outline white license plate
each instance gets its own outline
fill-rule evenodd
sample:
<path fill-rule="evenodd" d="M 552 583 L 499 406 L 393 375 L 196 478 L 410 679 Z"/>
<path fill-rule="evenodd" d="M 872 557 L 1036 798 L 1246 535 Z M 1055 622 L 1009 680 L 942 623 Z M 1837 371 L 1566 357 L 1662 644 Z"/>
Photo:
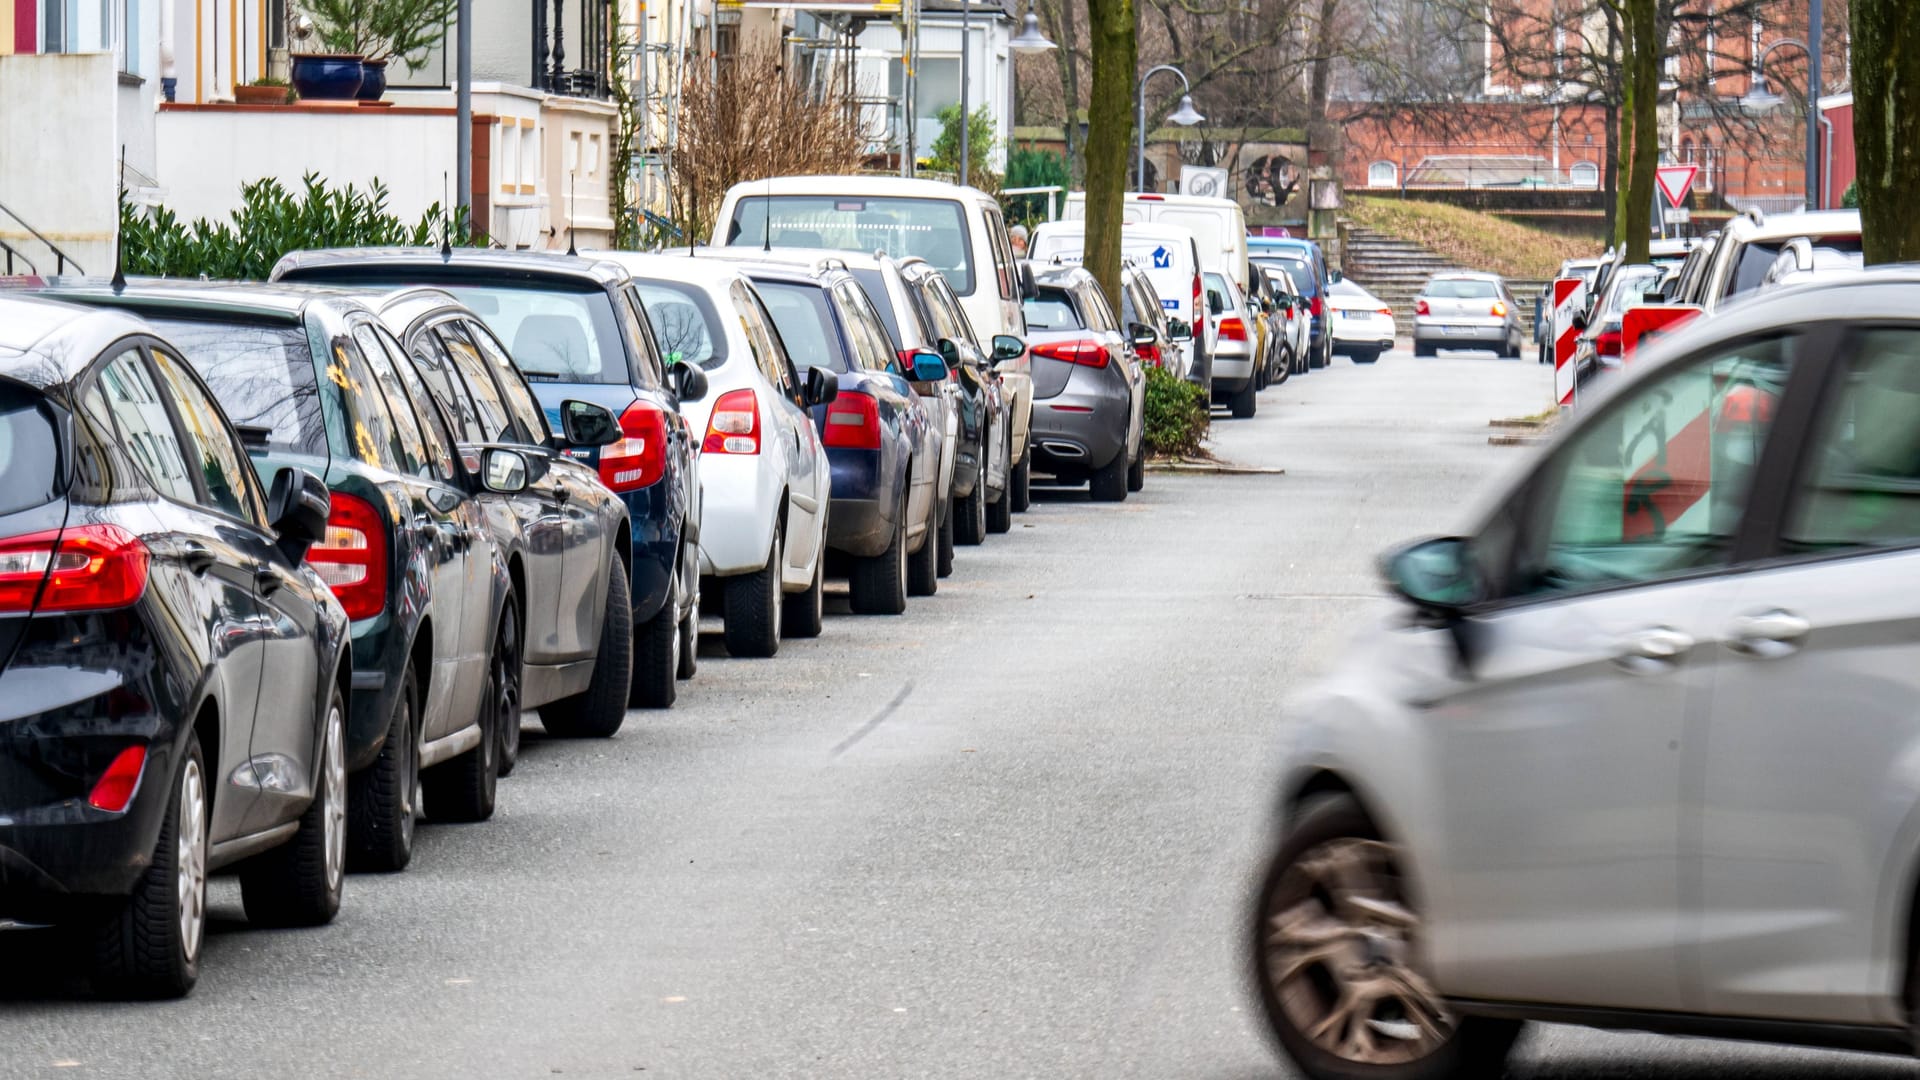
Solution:
<path fill-rule="evenodd" d="M 1447 326 L 1444 331 L 1448 335 L 1471 335 L 1476 333 L 1476 328 L 1460 326 Z"/>

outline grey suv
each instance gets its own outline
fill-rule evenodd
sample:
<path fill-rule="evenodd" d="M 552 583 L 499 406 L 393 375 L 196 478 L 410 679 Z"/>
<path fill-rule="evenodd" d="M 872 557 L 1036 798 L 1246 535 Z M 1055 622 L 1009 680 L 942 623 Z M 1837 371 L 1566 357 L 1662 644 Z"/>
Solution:
<path fill-rule="evenodd" d="M 1920 551 L 1920 270 L 1911 267 L 1833 277 L 1728 308 L 1648 345 L 1611 389 L 1596 396 L 1462 537 L 1419 542 L 1388 559 L 1389 581 L 1406 602 L 1330 679 L 1289 710 L 1274 831 L 1278 849 L 1260 889 L 1251 950 L 1267 1016 L 1282 1047 L 1308 1077 L 1493 1077 L 1524 1020 L 1912 1053 L 1920 939 Z"/>

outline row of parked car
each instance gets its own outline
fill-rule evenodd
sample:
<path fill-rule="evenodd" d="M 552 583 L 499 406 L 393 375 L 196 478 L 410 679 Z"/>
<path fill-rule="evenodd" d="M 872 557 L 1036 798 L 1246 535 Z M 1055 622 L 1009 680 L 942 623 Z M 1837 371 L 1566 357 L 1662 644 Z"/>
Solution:
<path fill-rule="evenodd" d="M 78 929 L 99 990 L 124 997 L 184 994 L 197 979 L 209 873 L 236 871 L 249 920 L 270 927 L 326 923 L 339 907 L 346 872 L 407 867 L 418 821 L 482 821 L 493 813 L 498 779 L 514 771 L 526 713 L 554 737 L 610 737 L 633 708 L 667 708 L 696 670 L 701 615 L 719 617 L 729 654 L 762 658 L 823 629 L 825 579 L 845 577 L 854 613 L 896 615 L 952 572 L 957 547 L 983 543 L 1028 507 L 1036 471 L 1116 502 L 1145 486 L 1144 372 L 1210 345 L 1261 360 L 1219 360 L 1218 380 L 1250 382 L 1303 360 L 1304 327 L 1271 322 L 1299 293 L 1244 262 L 1256 291 L 1211 276 L 1199 332 L 1168 319 L 1165 294 L 1135 265 L 1117 305 L 1080 266 L 1016 260 L 997 202 L 974 189 L 926 181 L 851 177 L 760 181 L 729 193 L 713 245 L 662 254 L 410 249 L 312 250 L 287 255 L 264 283 L 64 278 L 11 280 L 0 302 L 0 685 L 11 697 L 0 732 L 0 921 Z"/>

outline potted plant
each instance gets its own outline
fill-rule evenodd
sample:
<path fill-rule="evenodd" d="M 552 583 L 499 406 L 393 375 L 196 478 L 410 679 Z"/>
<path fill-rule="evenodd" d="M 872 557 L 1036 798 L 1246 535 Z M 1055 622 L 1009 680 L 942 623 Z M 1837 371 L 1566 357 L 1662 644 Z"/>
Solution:
<path fill-rule="evenodd" d="M 364 101 L 379 100 L 386 87 L 386 69 L 390 60 L 398 58 L 409 67 L 419 67 L 433 48 L 440 44 L 456 11 L 457 0 L 305 0 L 307 10 L 314 22 L 321 42 L 332 52 L 357 58 L 364 76 L 353 95 Z"/>
<path fill-rule="evenodd" d="M 270 77 L 263 77 L 247 85 L 236 86 L 234 90 L 237 103 L 248 105 L 276 105 L 283 104 L 288 100 L 289 85 L 286 80 Z"/>

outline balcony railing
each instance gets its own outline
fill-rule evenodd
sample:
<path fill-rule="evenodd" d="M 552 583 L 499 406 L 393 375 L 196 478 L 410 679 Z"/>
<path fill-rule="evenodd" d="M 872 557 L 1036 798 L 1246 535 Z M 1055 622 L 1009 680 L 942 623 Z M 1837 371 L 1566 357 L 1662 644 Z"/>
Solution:
<path fill-rule="evenodd" d="M 607 66 L 612 22 L 610 5 L 604 0 L 573 0 L 581 40 L 570 43 L 578 62 L 572 68 L 567 65 L 569 44 L 565 33 L 568 23 L 568 0 L 532 0 L 533 82 L 535 88 L 562 95 L 603 99 L 611 96 L 612 89 Z"/>

